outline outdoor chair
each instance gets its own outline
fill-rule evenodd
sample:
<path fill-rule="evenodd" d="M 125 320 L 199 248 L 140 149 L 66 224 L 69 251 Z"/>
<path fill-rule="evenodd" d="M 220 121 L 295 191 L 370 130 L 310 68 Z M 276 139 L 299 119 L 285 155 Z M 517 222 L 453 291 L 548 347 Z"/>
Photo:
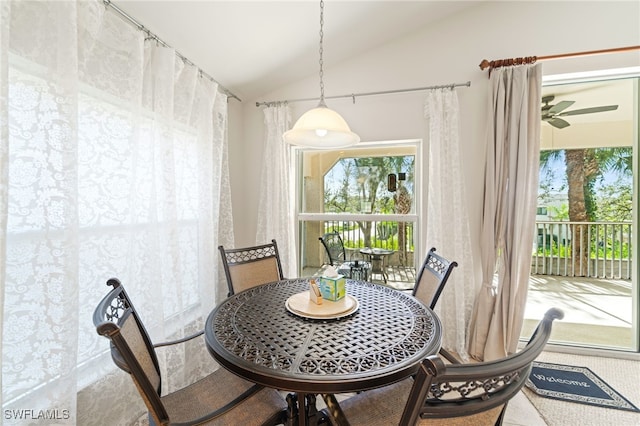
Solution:
<path fill-rule="evenodd" d="M 220 252 L 229 290 L 228 296 L 258 285 L 281 280 L 284 278 L 276 240 L 274 238 L 271 243 L 250 247 L 231 249 L 225 249 L 222 245 L 218 247 Z"/>
<path fill-rule="evenodd" d="M 150 425 L 250 425 L 272 425 L 281 424 L 286 421 L 287 403 L 277 391 L 246 381 L 222 368 L 218 369 L 204 378 L 179 390 L 165 395 L 161 393 L 162 381 L 161 372 L 155 348 L 183 343 L 203 334 L 202 331 L 179 340 L 153 345 L 143 324 L 129 297 L 118 279 L 108 279 L 107 284 L 113 287 L 97 306 L 93 318 L 98 334 L 103 335 L 111 341 L 111 355 L 115 364 L 130 375 L 147 407 Z"/>
<path fill-rule="evenodd" d="M 324 413 L 329 414 L 332 424 L 357 426 L 420 425 L 454 426 L 461 425 L 501 425 L 507 404 L 521 389 L 529 376 L 533 362 L 543 350 L 550 336 L 553 321 L 564 317 L 562 310 L 553 308 L 548 310 L 525 347 L 519 352 L 498 360 L 465 364 L 446 364 L 437 356 L 428 357 L 421 364 L 415 378 L 410 378 L 389 386 L 357 394 L 339 403 L 334 399 Z"/>
<path fill-rule="evenodd" d="M 367 281 L 369 277 L 371 266 L 368 262 L 359 259 L 355 260 L 347 260 L 346 256 L 346 252 L 342 238 L 336 231 L 323 234 L 319 239 L 325 249 L 330 265 L 336 268 L 338 272 L 344 274 L 349 278 Z"/>
<path fill-rule="evenodd" d="M 458 266 L 458 262 L 450 261 L 435 253 L 436 249 L 434 246 L 429 251 L 418 274 L 412 295 L 434 309 L 439 298 L 454 268 Z M 449 361 L 455 363 L 459 362 L 455 356 L 444 348 L 440 348 L 440 355 Z"/>

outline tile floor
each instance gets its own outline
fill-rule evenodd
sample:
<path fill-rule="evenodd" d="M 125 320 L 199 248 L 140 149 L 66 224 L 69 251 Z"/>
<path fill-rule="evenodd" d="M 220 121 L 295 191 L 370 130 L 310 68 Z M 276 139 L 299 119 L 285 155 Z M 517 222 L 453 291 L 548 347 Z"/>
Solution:
<path fill-rule="evenodd" d="M 509 402 L 503 423 L 503 426 L 546 426 L 546 423 L 535 408 L 524 394 L 521 392 Z"/>

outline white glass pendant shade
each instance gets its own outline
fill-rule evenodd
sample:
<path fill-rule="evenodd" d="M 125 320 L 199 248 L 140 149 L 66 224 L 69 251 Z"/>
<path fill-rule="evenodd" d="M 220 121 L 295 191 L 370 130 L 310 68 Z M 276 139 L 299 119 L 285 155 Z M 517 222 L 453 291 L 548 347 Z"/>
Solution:
<path fill-rule="evenodd" d="M 321 149 L 328 149 L 344 147 L 354 145 L 360 141 L 359 136 L 351 131 L 345 120 L 336 112 L 323 105 L 317 107 L 304 113 L 297 121 L 292 129 L 283 134 L 284 141 L 290 144 L 307 147 Z"/>

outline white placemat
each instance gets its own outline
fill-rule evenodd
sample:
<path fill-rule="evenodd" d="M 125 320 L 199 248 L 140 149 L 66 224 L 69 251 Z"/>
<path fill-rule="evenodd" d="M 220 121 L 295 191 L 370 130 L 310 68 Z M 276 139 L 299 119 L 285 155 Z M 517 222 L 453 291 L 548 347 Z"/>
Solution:
<path fill-rule="evenodd" d="M 306 291 L 292 295 L 288 298 L 285 304 L 286 308 L 294 314 L 309 318 L 320 319 L 327 319 L 338 318 L 351 314 L 357 310 L 359 306 L 357 299 L 351 295 L 347 295 L 343 298 L 337 301 L 330 301 L 325 299 L 322 304 L 318 305 L 311 300 L 309 295 L 309 291 Z"/>

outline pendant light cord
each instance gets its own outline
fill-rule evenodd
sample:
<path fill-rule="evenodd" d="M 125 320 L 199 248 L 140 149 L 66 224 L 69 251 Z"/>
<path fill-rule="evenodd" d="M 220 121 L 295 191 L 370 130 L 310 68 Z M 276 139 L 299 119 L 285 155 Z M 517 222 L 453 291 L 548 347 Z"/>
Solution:
<path fill-rule="evenodd" d="M 325 98 L 323 76 L 323 42 L 324 34 L 323 30 L 324 22 L 324 1 L 320 0 L 320 29 L 319 33 L 320 37 L 319 46 L 319 69 L 320 98 L 310 98 L 292 99 L 281 101 L 276 101 L 256 102 L 256 107 L 265 106 L 271 106 L 282 103 L 287 103 L 319 100 L 318 107 L 328 108 L 325 102 Z M 443 85 L 405 89 L 390 90 L 374 92 L 360 93 L 354 93 L 346 95 L 330 96 L 326 99 L 344 98 L 345 97 L 352 98 L 355 105 L 355 97 L 386 94 L 439 89 L 444 89 L 448 88 L 452 90 L 454 87 L 463 86 L 470 87 L 472 82 L 468 81 L 465 83 L 455 83 Z M 297 142 L 288 142 L 295 144 Z"/>
<path fill-rule="evenodd" d="M 320 149 L 329 149 L 340 148 L 353 145 L 360 141 L 359 136 L 350 130 L 349 126 L 339 113 L 328 108 L 325 103 L 323 75 L 324 71 L 323 55 L 324 23 L 324 1 L 320 0 L 319 65 L 320 95 L 319 106 L 306 112 L 299 118 L 291 129 L 283 133 L 284 142 L 294 145 Z"/>
<path fill-rule="evenodd" d="M 326 107 L 324 99 L 324 93 L 323 70 L 323 37 L 324 35 L 323 30 L 324 20 L 323 16 L 324 8 L 324 1 L 322 0 L 320 2 L 320 29 L 319 36 L 320 34 L 319 51 L 319 62 L 320 68 L 319 72 L 320 82 L 320 97 L 319 106 Z"/>

